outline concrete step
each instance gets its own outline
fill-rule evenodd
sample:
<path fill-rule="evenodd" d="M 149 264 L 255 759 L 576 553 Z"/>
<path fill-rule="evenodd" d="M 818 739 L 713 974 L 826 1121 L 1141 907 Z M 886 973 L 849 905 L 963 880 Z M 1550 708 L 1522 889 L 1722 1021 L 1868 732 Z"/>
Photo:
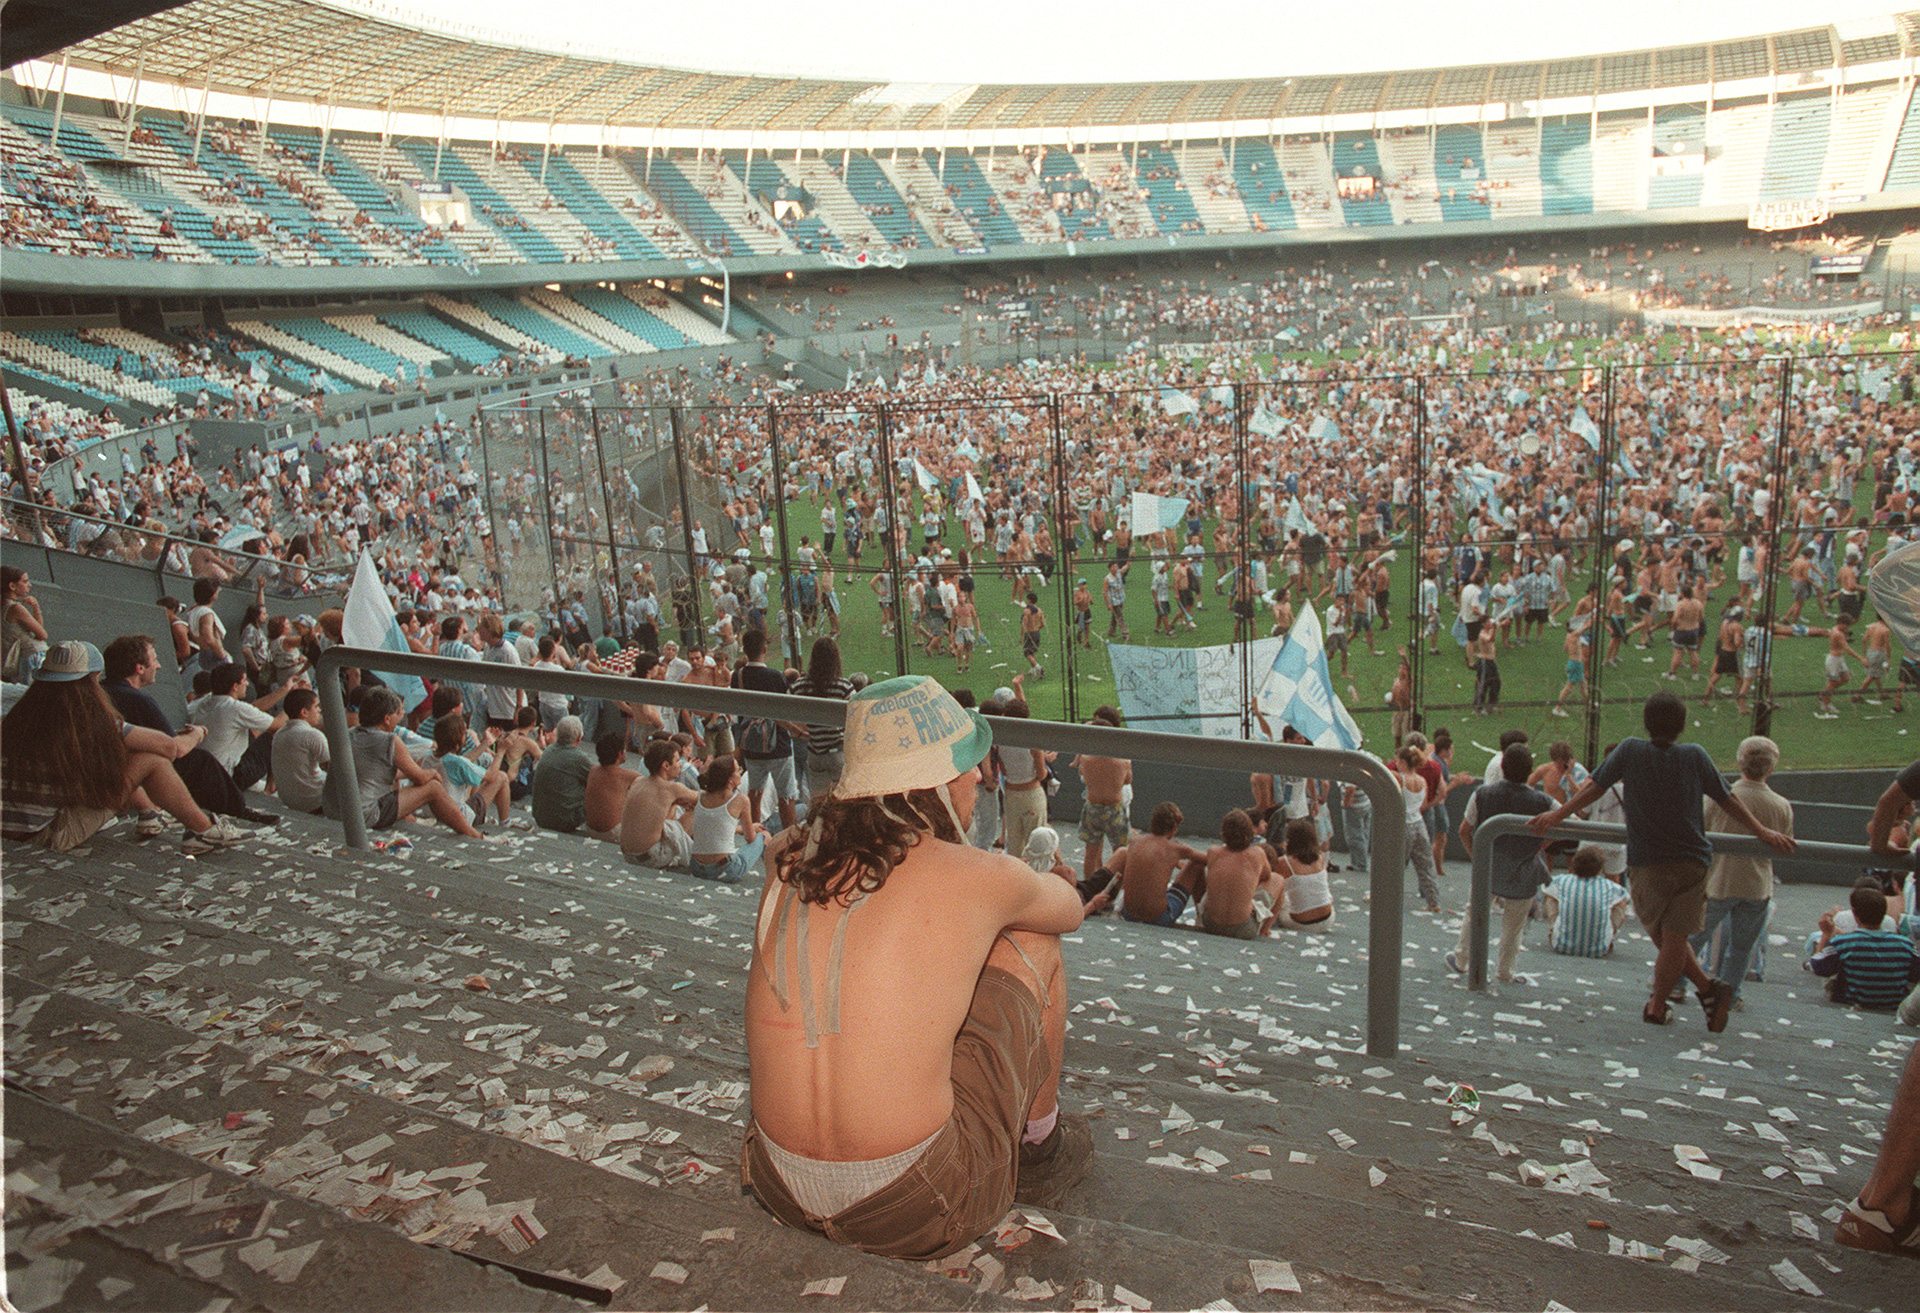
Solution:
<path fill-rule="evenodd" d="M 871 1259 L 775 1226 L 738 1188 L 737 1155 L 748 1071 L 737 1012 L 748 958 L 752 892 L 626 867 L 611 850 L 566 836 L 528 835 L 493 845 L 411 828 L 412 853 L 344 854 L 335 827 L 292 817 L 238 849 L 196 859 L 112 827 L 80 854 L 7 849 L 8 1065 L 24 1083 L 129 1137 L 191 1145 L 200 1161 L 261 1180 L 310 1133 L 339 1151 L 390 1135 L 368 1158 L 406 1174 L 482 1162 L 487 1201 L 531 1199 L 547 1236 L 517 1256 L 492 1232 L 467 1237 L 473 1253 L 581 1278 L 605 1263 L 629 1282 L 616 1304 L 788 1308 L 812 1278 L 847 1275 L 842 1296 L 870 1307 L 1001 1306 L 1013 1294 L 1053 1308 L 1123 1288 L 1160 1306 L 1533 1307 L 1786 1307 L 1804 1301 L 1774 1269 L 1785 1260 L 1842 1308 L 1895 1307 L 1903 1288 L 1886 1263 L 1831 1248 L 1827 1216 L 1864 1175 L 1902 1047 L 1876 1018 L 1805 1011 L 1796 991 L 1750 986 L 1754 1008 L 1723 1036 L 1637 1025 L 1645 945 L 1623 945 L 1618 962 L 1557 962 L 1554 986 L 1471 995 L 1437 961 L 1449 924 L 1407 918 L 1408 1052 L 1388 1063 L 1364 1055 L 1365 909 L 1343 886 L 1339 926 L 1325 936 L 1245 943 L 1096 919 L 1069 938 L 1068 1102 L 1094 1113 L 1097 1166 L 1053 1220 L 1065 1243 L 1015 1225 L 942 1272 Z M 1534 1184 L 1532 1169 L 1588 1161 L 1607 1178 L 1603 1193 Z M 1290 1261 L 1303 1293 L 1253 1289 L 1251 1260 Z M 1480 1087 L 1481 1113 L 1457 1121 L 1444 1096 L 1456 1080 Z M 1676 1161 L 1674 1144 L 1700 1145 L 1722 1179 L 1704 1182 Z M 681 1286 L 650 1281 L 662 1260 L 688 1269 Z M 450 1201 L 466 1186 L 458 1174 L 436 1184 Z"/>

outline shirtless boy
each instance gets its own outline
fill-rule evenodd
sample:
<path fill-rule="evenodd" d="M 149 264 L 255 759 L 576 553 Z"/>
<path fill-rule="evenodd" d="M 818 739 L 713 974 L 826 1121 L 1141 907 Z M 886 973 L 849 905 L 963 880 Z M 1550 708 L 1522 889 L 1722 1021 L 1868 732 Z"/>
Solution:
<path fill-rule="evenodd" d="M 988 1230 L 1014 1201 L 1056 1207 L 1092 1160 L 1086 1119 L 1062 1111 L 1057 1098 L 1067 1007 L 1059 936 L 1080 926 L 1082 910 L 1071 886 L 1008 855 L 972 849 L 963 842 L 992 731 L 930 678 L 908 675 L 873 685 L 849 701 L 844 773 L 807 828 L 780 835 L 768 854 L 745 1005 L 753 1113 L 743 1150 L 742 1182 L 780 1222 L 877 1254 L 920 1261 L 952 1254 Z"/>
<path fill-rule="evenodd" d="M 639 772 L 625 765 L 624 734 L 618 730 L 599 735 L 595 744 L 598 763 L 587 775 L 582 831 L 591 839 L 618 843 L 624 806 L 632 785 L 640 778 Z"/>
<path fill-rule="evenodd" d="M 1174 926 L 1191 899 L 1196 865 L 1204 869 L 1205 854 L 1173 838 L 1184 818 L 1180 807 L 1169 801 L 1156 806 L 1150 818 L 1149 832 L 1113 854 L 1106 869 L 1119 875 L 1124 901 L 1121 914 L 1130 921 L 1163 926 Z"/>
<path fill-rule="evenodd" d="M 1254 896 L 1261 889 L 1273 894 L 1274 874 L 1264 845 L 1256 845 L 1253 822 L 1246 812 L 1237 808 L 1222 818 L 1220 830 L 1223 843 L 1208 849 L 1202 873 L 1193 873 L 1192 881 L 1198 900 L 1197 922 L 1206 933 L 1242 939 L 1259 938 L 1269 910 L 1256 908 Z"/>
<path fill-rule="evenodd" d="M 678 780 L 680 747 L 670 739 L 657 739 L 647 744 L 642 757 L 648 773 L 633 782 L 625 799 L 618 833 L 624 858 L 630 864 L 662 869 L 686 867 L 691 854 L 691 841 L 677 816 L 698 803 L 700 795 Z"/>

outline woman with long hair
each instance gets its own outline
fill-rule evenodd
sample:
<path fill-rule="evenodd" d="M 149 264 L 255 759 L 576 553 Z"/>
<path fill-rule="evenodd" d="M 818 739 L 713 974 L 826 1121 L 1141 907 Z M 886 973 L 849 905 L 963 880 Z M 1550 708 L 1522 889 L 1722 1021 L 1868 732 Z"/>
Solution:
<path fill-rule="evenodd" d="M 817 808 L 839 779 L 844 763 L 844 729 L 840 726 L 817 726 L 811 726 L 807 742 L 807 779 L 810 796 L 810 808 Z M 795 695 L 846 701 L 852 695 L 853 687 L 843 674 L 841 653 L 835 638 L 821 635 L 813 644 L 806 672 L 788 690 Z"/>
<path fill-rule="evenodd" d="M 237 843 L 243 833 L 224 818 L 209 818 L 195 803 L 171 761 L 197 744 L 122 721 L 99 684 L 102 656 L 91 644 L 69 640 L 50 647 L 31 685 L 0 724 L 0 834 L 64 852 L 84 842 L 122 810 L 132 807 L 142 812 L 136 829 L 141 838 L 159 834 L 162 826 L 158 811 L 170 813 L 187 828 L 183 851 L 193 855 Z"/>

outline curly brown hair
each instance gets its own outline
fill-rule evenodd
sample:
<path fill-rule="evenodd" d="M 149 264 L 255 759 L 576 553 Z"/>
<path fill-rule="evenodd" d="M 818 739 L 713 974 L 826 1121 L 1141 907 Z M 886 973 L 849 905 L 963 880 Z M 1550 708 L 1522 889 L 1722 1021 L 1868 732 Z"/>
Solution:
<path fill-rule="evenodd" d="M 880 889 L 908 852 L 928 835 L 952 843 L 964 842 L 953 817 L 934 789 L 922 789 L 873 797 L 824 800 L 798 842 L 789 845 L 775 863 L 776 878 L 795 887 L 802 902 L 822 905 L 836 900 L 844 905 Z"/>

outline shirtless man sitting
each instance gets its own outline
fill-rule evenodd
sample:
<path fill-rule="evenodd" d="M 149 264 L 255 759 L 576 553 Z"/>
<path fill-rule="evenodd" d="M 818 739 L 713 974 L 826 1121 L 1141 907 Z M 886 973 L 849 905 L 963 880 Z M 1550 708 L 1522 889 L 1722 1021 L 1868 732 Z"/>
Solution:
<path fill-rule="evenodd" d="M 648 773 L 634 781 L 626 796 L 620 820 L 619 835 L 623 856 L 628 863 L 658 869 L 687 868 L 691 854 L 691 840 L 677 816 L 699 802 L 699 794 L 678 781 L 680 747 L 670 739 L 662 738 L 648 742 L 642 758 Z"/>
<path fill-rule="evenodd" d="M 1149 831 L 1112 855 L 1104 870 L 1116 877 L 1123 896 L 1122 914 L 1127 920 L 1163 926 L 1174 926 L 1192 898 L 1196 863 L 1204 870 L 1205 854 L 1173 838 L 1184 818 L 1180 808 L 1170 801 L 1157 805 L 1150 818 Z M 1094 912 L 1107 904 L 1099 893 L 1086 906 Z"/>
<path fill-rule="evenodd" d="M 640 773 L 625 764 L 624 735 L 619 731 L 609 731 L 596 738 L 597 765 L 587 775 L 582 831 L 590 838 L 607 842 L 619 843 L 624 805 L 633 784 L 640 779 Z"/>
<path fill-rule="evenodd" d="M 1013 1202 L 1056 1206 L 1092 1160 L 1091 1136 L 1084 1118 L 1062 1112 L 1056 1098 L 1064 1045 L 1066 998 L 1059 936 L 1080 926 L 1082 908 L 1070 885 L 1008 856 L 964 844 L 991 730 L 929 677 L 905 676 L 872 685 L 848 703 L 845 771 L 808 826 L 781 834 L 768 853 L 745 1003 L 752 1109 L 741 1166 L 743 1183 L 779 1221 L 875 1253 L 918 1261 L 952 1254 L 993 1226 Z"/>
<path fill-rule="evenodd" d="M 1116 852 L 1127 844 L 1130 835 L 1129 820 L 1125 803 L 1125 791 L 1132 780 L 1131 763 L 1128 759 L 1080 755 L 1073 759 L 1072 765 L 1082 778 L 1085 790 L 1085 801 L 1079 827 L 1079 835 L 1085 845 L 1083 875 L 1090 880 L 1100 868 L 1103 847 L 1110 842 Z M 1114 728 L 1120 727 L 1119 712 L 1102 705 L 1089 720 L 1091 724 Z"/>
<path fill-rule="evenodd" d="M 1237 808 L 1222 818 L 1220 829 L 1223 844 L 1211 847 L 1204 858 L 1204 873 L 1190 865 L 1188 874 L 1198 900 L 1197 919 L 1200 928 L 1207 933 L 1242 939 L 1260 938 L 1275 886 L 1274 873 L 1264 846 L 1254 844 L 1255 828 L 1249 814 Z M 1269 893 L 1268 909 L 1256 909 L 1255 894 L 1262 889 Z"/>

